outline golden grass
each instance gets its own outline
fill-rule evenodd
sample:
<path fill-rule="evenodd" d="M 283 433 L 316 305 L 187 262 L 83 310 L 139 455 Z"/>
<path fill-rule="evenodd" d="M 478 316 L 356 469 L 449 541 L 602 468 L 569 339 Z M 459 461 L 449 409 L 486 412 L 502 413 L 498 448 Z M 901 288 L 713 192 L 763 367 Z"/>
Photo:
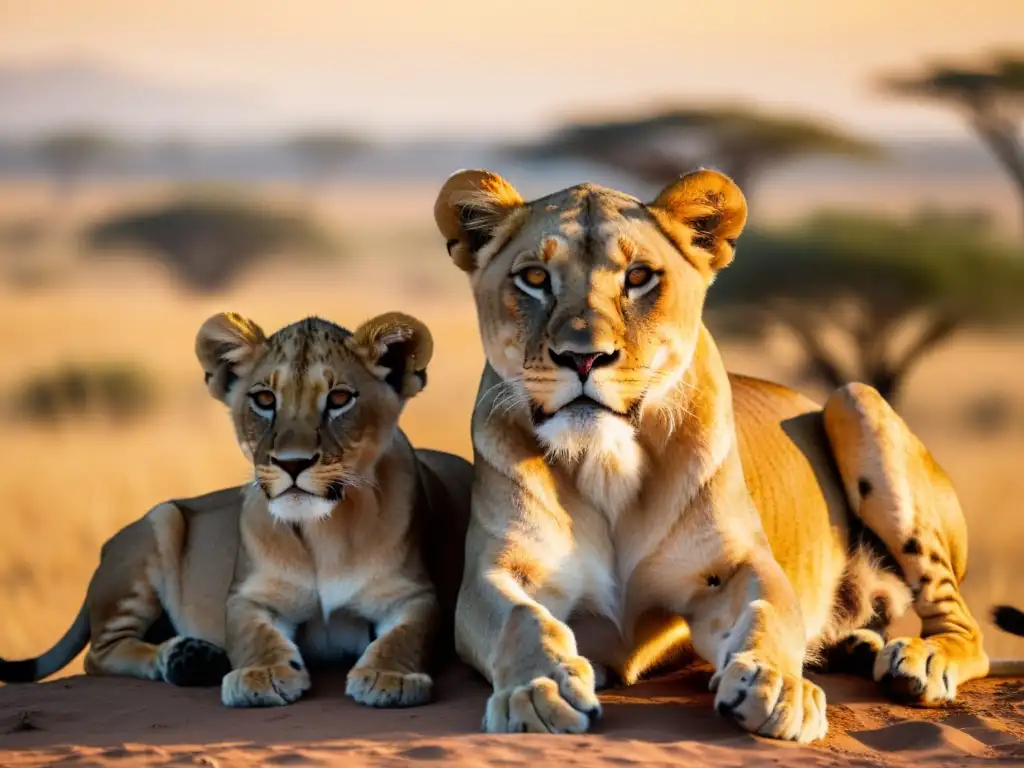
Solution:
<path fill-rule="evenodd" d="M 204 299 L 181 293 L 156 270 L 112 264 L 79 266 L 63 284 L 29 293 L 0 287 L 0 327 L 4 328 L 0 394 L 5 393 L 30 371 L 70 360 L 128 360 L 149 369 L 160 382 L 160 407 L 152 417 L 127 427 L 91 423 L 48 429 L 11 422 L 0 423 L 0 499 L 3 505 L 4 534 L 0 542 L 0 651 L 8 659 L 39 654 L 57 640 L 77 612 L 102 542 L 121 526 L 167 498 L 188 496 L 245 481 L 248 472 L 221 407 L 208 398 L 191 351 L 195 331 L 208 315 L 228 308 L 252 317 L 269 331 L 309 314 L 320 314 L 350 327 L 378 312 L 397 308 L 422 318 L 433 330 L 436 342 L 428 389 L 409 405 L 402 425 L 416 444 L 470 455 L 469 418 L 482 362 L 473 307 L 463 280 L 448 262 L 440 243 L 374 249 L 366 227 L 356 238 L 368 256 L 355 263 L 339 262 L 296 270 L 267 268 L 228 295 Z M 965 587 L 971 605 L 987 627 L 987 649 L 996 656 L 1024 656 L 1024 640 L 1000 634 L 987 622 L 988 607 L 997 600 L 1024 604 L 1024 570 L 1018 565 L 1024 533 L 1024 379 L 1018 371 L 1024 352 L 1024 338 L 964 337 L 924 362 L 911 381 L 906 396 L 908 418 L 952 476 L 968 515 L 971 534 L 971 568 Z M 973 435 L 954 422 L 969 398 L 998 390 L 1016 403 L 1017 422 L 997 439 Z M 725 356 L 732 369 L 791 382 L 791 352 L 783 343 L 765 347 L 726 346 Z M 418 231 L 428 232 L 429 221 L 409 218 Z M 418 290 L 429 274 L 432 292 Z M 81 670 L 77 660 L 64 674 Z"/>

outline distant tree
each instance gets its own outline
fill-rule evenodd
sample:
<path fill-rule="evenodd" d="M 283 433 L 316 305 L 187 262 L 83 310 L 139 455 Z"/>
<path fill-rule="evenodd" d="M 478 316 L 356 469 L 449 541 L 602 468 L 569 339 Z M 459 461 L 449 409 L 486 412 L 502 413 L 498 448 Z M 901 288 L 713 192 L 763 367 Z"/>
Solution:
<path fill-rule="evenodd" d="M 366 148 L 367 144 L 362 138 L 353 135 L 341 133 L 311 133 L 295 137 L 287 143 L 288 149 L 294 154 L 301 164 L 314 194 L 337 175 L 348 161 Z"/>
<path fill-rule="evenodd" d="M 87 233 L 87 241 L 95 248 L 140 247 L 164 263 L 180 281 L 193 290 L 207 292 L 221 291 L 259 261 L 285 250 L 320 254 L 333 250 L 333 240 L 314 222 L 298 215 L 280 212 L 256 203 L 240 200 L 187 198 L 151 209 L 118 214 L 91 227 Z"/>
<path fill-rule="evenodd" d="M 117 141 L 105 134 L 89 130 L 74 130 L 53 134 L 38 141 L 34 148 L 34 154 L 54 184 L 58 204 L 63 204 L 69 199 L 84 176 L 96 168 L 98 164 L 112 156 L 119 146 Z"/>
<path fill-rule="evenodd" d="M 55 369 L 35 373 L 18 386 L 11 398 L 10 406 L 14 416 L 38 422 L 54 422 L 100 416 L 122 421 L 141 415 L 151 410 L 157 399 L 157 386 L 145 369 L 129 363 L 96 361 L 91 363 L 69 363 Z"/>
<path fill-rule="evenodd" d="M 570 123 L 537 143 L 509 148 L 514 155 L 529 160 L 571 157 L 597 162 L 624 172 L 642 182 L 659 187 L 697 166 L 713 165 L 731 176 L 749 197 L 762 173 L 773 167 L 808 155 L 837 155 L 861 158 L 874 156 L 879 150 L 872 144 L 811 119 L 773 115 L 747 108 L 708 107 L 670 109 L 630 118 Z"/>
<path fill-rule="evenodd" d="M 923 357 L 966 325 L 1002 323 L 1024 316 L 1024 257 L 986 237 L 973 219 L 953 220 L 924 216 L 907 221 L 851 215 L 821 214 L 794 228 L 751 232 L 741 238 L 736 261 L 721 275 L 709 292 L 708 308 L 730 331 L 760 331 L 768 321 L 782 324 L 797 338 L 806 356 L 810 375 L 832 388 L 854 380 L 871 383 L 891 402 L 897 401 L 908 374 Z M 844 339 L 845 352 L 829 342 L 837 337 Z"/>
<path fill-rule="evenodd" d="M 883 80 L 883 88 L 897 94 L 930 99 L 946 103 L 963 111 L 970 126 L 1006 170 L 1020 197 L 1022 219 L 1024 223 L 1024 139 L 1020 133 L 1024 119 L 1024 54 L 1002 56 L 976 68 L 965 68 L 940 65 L 933 66 L 917 76 L 893 77 Z"/>

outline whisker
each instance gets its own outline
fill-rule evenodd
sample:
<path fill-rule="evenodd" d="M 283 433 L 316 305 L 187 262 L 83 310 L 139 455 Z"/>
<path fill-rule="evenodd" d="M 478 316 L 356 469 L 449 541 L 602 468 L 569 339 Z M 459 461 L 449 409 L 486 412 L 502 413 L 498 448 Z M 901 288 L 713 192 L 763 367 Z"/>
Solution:
<path fill-rule="evenodd" d="M 499 380 L 499 381 L 480 394 L 479 400 L 484 401 L 493 391 L 502 387 L 506 384 L 506 380 Z"/>
<path fill-rule="evenodd" d="M 500 384 L 505 385 L 504 390 L 498 393 L 491 402 L 485 422 L 486 425 L 496 412 L 504 415 L 529 402 L 529 395 L 522 387 L 522 377 L 517 377 L 509 380 L 503 380 Z"/>

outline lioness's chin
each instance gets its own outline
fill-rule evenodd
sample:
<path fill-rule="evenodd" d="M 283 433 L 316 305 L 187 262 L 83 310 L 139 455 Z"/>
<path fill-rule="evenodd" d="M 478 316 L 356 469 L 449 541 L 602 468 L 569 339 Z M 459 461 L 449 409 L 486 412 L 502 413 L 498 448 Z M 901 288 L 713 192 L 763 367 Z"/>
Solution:
<path fill-rule="evenodd" d="M 280 521 L 292 523 L 325 519 L 330 516 L 337 502 L 318 496 L 309 493 L 288 491 L 274 498 L 269 501 L 269 509 L 271 516 Z"/>
<path fill-rule="evenodd" d="M 631 448 L 634 444 L 634 427 L 627 418 L 597 406 L 570 405 L 561 409 L 535 427 L 535 434 L 550 455 L 572 461 L 587 453 L 601 453 Z"/>

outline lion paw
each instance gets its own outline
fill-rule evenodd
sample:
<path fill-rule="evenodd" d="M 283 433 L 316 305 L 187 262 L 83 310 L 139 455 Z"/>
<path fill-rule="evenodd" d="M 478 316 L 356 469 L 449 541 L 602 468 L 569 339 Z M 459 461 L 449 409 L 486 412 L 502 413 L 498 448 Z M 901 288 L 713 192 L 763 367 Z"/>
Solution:
<path fill-rule="evenodd" d="M 958 678 L 955 666 L 940 648 L 918 637 L 892 639 L 879 653 L 874 666 L 874 679 L 895 699 L 918 706 L 935 707 L 954 700 L 956 696 Z"/>
<path fill-rule="evenodd" d="M 160 675 L 166 682 L 183 687 L 200 686 L 207 687 L 221 684 L 223 677 L 231 671 L 231 665 L 226 652 L 218 646 L 203 640 L 184 636 L 177 636 L 161 644 L 158 655 Z"/>
<path fill-rule="evenodd" d="M 347 675 L 346 694 L 361 704 L 374 707 L 409 707 L 425 704 L 430 701 L 432 689 L 432 678 L 424 673 L 406 673 L 363 667 L 355 667 Z"/>
<path fill-rule="evenodd" d="M 301 663 L 294 661 L 288 665 L 272 666 L 252 666 L 233 670 L 222 679 L 222 703 L 229 707 L 248 707 L 281 706 L 294 702 L 311 686 L 308 672 Z"/>
<path fill-rule="evenodd" d="M 884 640 L 878 633 L 868 629 L 858 629 L 846 636 L 826 652 L 826 668 L 829 673 L 846 673 L 869 679 L 873 677 L 875 663 L 885 644 Z"/>
<path fill-rule="evenodd" d="M 553 665 L 550 675 L 537 677 L 527 683 L 495 691 L 488 701 L 482 727 L 488 733 L 513 733 L 522 732 L 545 733 L 583 733 L 601 716 L 601 706 L 595 691 L 595 678 L 592 666 L 580 656 Z"/>
<path fill-rule="evenodd" d="M 711 689 L 716 690 L 715 705 L 720 714 L 733 717 L 745 730 L 767 737 L 806 743 L 823 738 L 828 731 L 825 696 L 821 688 L 805 678 L 781 673 L 755 652 L 748 651 L 734 655 L 725 669 L 716 673 L 711 682 Z"/>

